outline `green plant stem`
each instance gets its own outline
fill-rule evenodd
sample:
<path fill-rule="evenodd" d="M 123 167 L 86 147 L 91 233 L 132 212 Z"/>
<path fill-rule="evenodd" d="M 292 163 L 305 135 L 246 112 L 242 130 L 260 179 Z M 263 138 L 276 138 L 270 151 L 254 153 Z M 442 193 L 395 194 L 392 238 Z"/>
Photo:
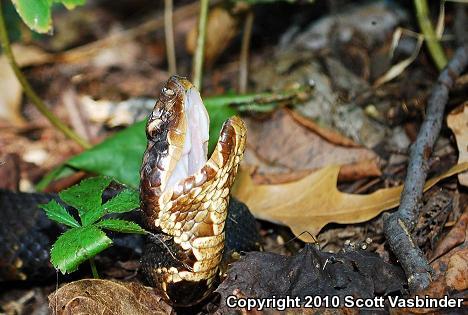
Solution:
<path fill-rule="evenodd" d="M 428 7 L 427 0 L 414 0 L 414 4 L 415 6 L 418 23 L 422 33 L 423 33 L 428 50 L 439 71 L 443 69 L 447 64 L 447 59 L 440 43 L 437 38 L 435 31 L 430 20 Z"/>
<path fill-rule="evenodd" d="M 200 9 L 198 30 L 196 51 L 195 51 L 193 63 L 193 76 L 192 80 L 194 85 L 201 91 L 202 87 L 201 85 L 202 81 L 202 73 L 203 69 L 204 53 L 206 33 L 207 18 L 209 5 L 209 0 L 200 0 Z"/>
<path fill-rule="evenodd" d="M 171 75 L 176 74 L 177 71 L 176 64 L 175 46 L 174 42 L 173 19 L 173 0 L 165 0 L 165 9 L 164 14 L 165 32 L 166 50 L 168 65 L 168 70 Z"/>
<path fill-rule="evenodd" d="M 0 0 L 0 40 L 3 51 L 7 59 L 23 89 L 25 93 L 30 99 L 35 106 L 51 123 L 54 126 L 71 139 L 78 143 L 84 148 L 90 148 L 91 146 L 88 142 L 83 139 L 72 130 L 70 129 L 55 116 L 47 107 L 38 95 L 34 91 L 20 69 L 14 57 L 8 36 L 4 19 L 2 5 Z"/>
<path fill-rule="evenodd" d="M 94 279 L 98 279 L 100 278 L 97 270 L 94 257 L 92 258 L 90 258 L 89 261 L 92 273 Z"/>
<path fill-rule="evenodd" d="M 240 55 L 239 68 L 239 93 L 244 94 L 247 92 L 248 76 L 249 52 L 252 31 L 254 19 L 254 14 L 252 10 L 249 10 L 245 19 L 244 28 L 244 32 L 242 38 L 241 51 Z"/>

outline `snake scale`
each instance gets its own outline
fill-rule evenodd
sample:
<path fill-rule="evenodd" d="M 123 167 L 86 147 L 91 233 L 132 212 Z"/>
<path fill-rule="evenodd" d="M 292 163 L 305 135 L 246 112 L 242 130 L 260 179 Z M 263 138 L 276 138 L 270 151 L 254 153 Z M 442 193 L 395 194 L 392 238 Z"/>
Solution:
<path fill-rule="evenodd" d="M 198 303 L 210 294 L 219 280 L 221 265 L 226 263 L 233 251 L 247 251 L 259 248 L 259 237 L 255 221 L 245 205 L 228 196 L 244 151 L 246 135 L 246 129 L 241 119 L 235 116 L 230 118 L 224 123 L 215 150 L 207 160 L 209 118 L 198 91 L 190 82 L 181 77 L 173 76 L 165 84 L 146 125 L 147 145 L 143 158 L 140 174 L 141 221 L 152 234 L 147 236 L 141 259 L 141 270 L 145 279 L 173 304 L 179 306 L 188 306 Z M 36 204 L 45 203 L 56 195 L 17 193 L 0 190 L 0 209 L 3 213 L 3 218 L 0 222 L 0 281 L 37 279 L 50 273 L 49 250 L 50 246 L 62 229 L 48 219 Z"/>

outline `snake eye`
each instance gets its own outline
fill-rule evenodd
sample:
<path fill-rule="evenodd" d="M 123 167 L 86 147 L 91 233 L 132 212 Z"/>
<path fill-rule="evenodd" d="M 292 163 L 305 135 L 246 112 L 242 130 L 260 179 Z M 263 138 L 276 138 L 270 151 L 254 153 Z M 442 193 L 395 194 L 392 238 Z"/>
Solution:
<path fill-rule="evenodd" d="M 162 89 L 162 93 L 167 96 L 174 96 L 175 94 L 174 90 L 170 89 L 166 87 L 163 87 Z"/>

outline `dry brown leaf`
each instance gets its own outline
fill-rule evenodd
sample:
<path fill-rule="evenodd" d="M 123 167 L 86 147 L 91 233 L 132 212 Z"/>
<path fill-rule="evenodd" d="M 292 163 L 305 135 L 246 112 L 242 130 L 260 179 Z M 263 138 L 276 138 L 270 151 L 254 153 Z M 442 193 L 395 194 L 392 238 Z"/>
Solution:
<path fill-rule="evenodd" d="M 20 112 L 22 97 L 22 88 L 5 56 L 1 54 L 0 59 L 0 118 L 3 118 L 17 126 L 21 126 L 25 124 L 25 122 Z M 12 48 L 14 54 L 18 65 L 21 67 L 41 64 L 49 61 L 52 59 L 52 55 L 46 53 L 37 47 L 31 46 L 13 45 Z"/>
<path fill-rule="evenodd" d="M 349 194 L 341 192 L 337 189 L 337 180 L 340 166 L 328 166 L 313 173 L 295 182 L 277 185 L 258 185 L 254 184 L 248 171 L 242 169 L 239 174 L 232 194 L 246 204 L 257 218 L 289 226 L 295 235 L 304 241 L 311 242 L 312 238 L 307 232 L 315 236 L 327 224 L 331 222 L 345 224 L 363 222 L 369 220 L 385 210 L 391 209 L 399 204 L 400 194 L 402 190 L 402 186 L 377 190 L 376 192 L 366 195 Z M 443 174 L 428 181 L 425 186 L 425 190 L 431 187 L 438 181 L 468 169 L 468 163 L 462 163 L 455 166 Z"/>
<path fill-rule="evenodd" d="M 447 123 L 455 135 L 458 149 L 459 151 L 459 163 L 468 162 L 468 102 L 466 102 L 454 110 L 448 115 L 447 119 Z M 468 187 L 468 171 L 458 175 L 459 182 L 463 185 Z"/>
<path fill-rule="evenodd" d="M 212 8 L 209 13 L 206 29 L 207 31 L 206 35 L 205 54 L 205 62 L 208 67 L 212 65 L 228 46 L 237 34 L 239 32 L 237 19 L 225 9 L 221 7 Z M 198 34 L 197 28 L 192 28 L 188 34 L 186 40 L 186 47 L 189 52 L 193 54 L 196 48 L 197 32 Z"/>
<path fill-rule="evenodd" d="M 433 260 L 447 253 L 454 248 L 459 245 L 466 241 L 466 235 L 468 227 L 468 205 L 466 210 L 458 220 L 456 224 L 442 240 L 440 241 L 432 255 L 431 260 Z"/>
<path fill-rule="evenodd" d="M 360 145 L 355 142 L 351 139 L 348 138 L 333 130 L 319 126 L 319 125 L 307 117 L 303 116 L 296 112 L 291 110 L 287 110 L 291 117 L 299 123 L 305 127 L 316 133 L 322 137 L 326 140 L 332 143 L 343 146 L 356 147 L 360 147 Z"/>
<path fill-rule="evenodd" d="M 137 283 L 128 283 L 96 279 L 84 279 L 66 284 L 55 292 L 49 295 L 49 306 L 53 311 L 54 314 L 102 314 L 123 315 L 130 314 L 134 315 L 155 314 L 173 314 L 172 308 L 166 303 L 155 292 L 153 288 L 147 287 Z"/>
<path fill-rule="evenodd" d="M 448 269 L 446 273 L 446 281 L 447 285 L 459 291 L 466 290 L 468 287 L 468 250 L 462 250 L 451 256 L 448 265 Z"/>
<path fill-rule="evenodd" d="M 351 164 L 348 164 L 341 166 L 338 178 L 338 182 L 350 181 L 371 176 L 380 176 L 381 172 L 374 160 L 366 160 Z M 263 174 L 255 173 L 251 174 L 253 181 L 257 184 L 270 184 L 268 185 L 286 183 L 296 181 L 314 172 L 313 170 L 300 170 L 284 173 L 273 173 Z"/>
<path fill-rule="evenodd" d="M 340 175 L 340 179 L 354 180 L 371 176 L 377 176 L 381 174 L 378 161 L 378 157 L 373 151 L 363 147 L 358 147 L 355 143 L 333 131 L 324 129 L 297 114 L 281 108 L 264 120 L 246 119 L 249 132 L 244 160 L 244 165 L 255 168 L 258 176 L 265 176 L 270 178 L 274 175 L 283 175 L 290 178 L 285 174 L 310 172 L 332 164 L 347 166 Z"/>

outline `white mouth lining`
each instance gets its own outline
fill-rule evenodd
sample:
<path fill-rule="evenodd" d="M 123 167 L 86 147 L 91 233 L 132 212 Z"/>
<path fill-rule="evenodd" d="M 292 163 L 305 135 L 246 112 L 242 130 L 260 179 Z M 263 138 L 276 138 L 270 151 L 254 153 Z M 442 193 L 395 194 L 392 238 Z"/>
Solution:
<path fill-rule="evenodd" d="M 204 166 L 207 161 L 209 130 L 209 117 L 200 95 L 196 88 L 192 87 L 186 93 L 184 100 L 184 117 L 187 127 L 182 155 L 169 178 L 167 183 L 166 188 L 173 187 L 180 181 L 196 173 Z"/>

